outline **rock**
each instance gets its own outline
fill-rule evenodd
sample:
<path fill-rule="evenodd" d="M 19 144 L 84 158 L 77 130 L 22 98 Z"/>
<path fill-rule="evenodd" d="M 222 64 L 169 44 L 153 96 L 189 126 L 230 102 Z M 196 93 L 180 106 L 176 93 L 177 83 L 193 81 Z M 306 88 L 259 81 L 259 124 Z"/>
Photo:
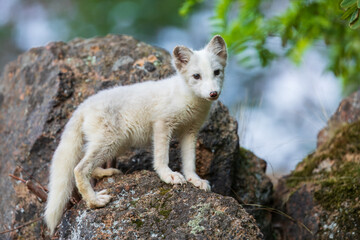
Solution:
<path fill-rule="evenodd" d="M 317 146 L 319 147 L 326 142 L 335 134 L 337 130 L 343 126 L 354 122 L 360 120 L 360 89 L 356 92 L 355 92 L 348 97 L 342 100 L 338 108 L 328 121 L 327 126 L 318 133 Z"/>
<path fill-rule="evenodd" d="M 326 141 L 321 143 L 314 153 L 311 154 L 301 162 L 291 174 L 281 180 L 276 190 L 276 206 L 281 208 L 291 219 L 295 219 L 297 222 L 292 221 L 288 218 L 284 217 L 274 216 L 274 225 L 280 232 L 283 239 L 360 239 L 360 232 L 359 228 L 360 224 L 360 147 L 360 114 L 358 106 L 360 102 L 360 95 L 359 92 L 344 100 L 335 114 L 330 120 L 329 130 L 334 132 L 329 134 Z M 339 123 L 336 128 L 336 130 L 332 128 L 335 122 Z M 347 108 L 348 112 L 341 106 L 352 106 Z"/>
<path fill-rule="evenodd" d="M 109 178 L 97 185 L 98 190 L 110 187 L 110 194 L 114 197 L 109 205 L 104 208 L 89 210 L 82 201 L 67 212 L 60 226 L 59 234 L 61 239 L 262 239 L 262 235 L 253 218 L 231 197 L 226 197 L 213 193 L 207 193 L 194 187 L 190 183 L 182 186 L 171 186 L 161 181 L 154 172 L 144 171 L 139 171 L 133 174 Z"/>
<path fill-rule="evenodd" d="M 234 168 L 235 170 L 233 182 L 232 186 L 234 198 L 238 200 L 245 208 L 256 220 L 261 231 L 268 240 L 272 238 L 273 233 L 272 222 L 272 215 L 268 208 L 272 206 L 273 202 L 273 186 L 271 181 L 265 173 L 266 171 L 267 163 L 248 150 L 241 148 Z"/>
<path fill-rule="evenodd" d="M 128 36 L 118 36 L 110 35 L 102 38 L 76 39 L 67 43 L 59 42 L 51 43 L 44 47 L 35 48 L 19 56 L 17 60 L 8 64 L 3 71 L 0 82 L 0 190 L 2 194 L 0 201 L 0 226 L 5 226 L 4 230 L 16 227 L 39 218 L 43 211 L 43 203 L 28 190 L 22 182 L 8 178 L 9 173 L 26 180 L 30 179 L 45 187 L 48 182 L 48 170 L 52 155 L 58 143 L 63 128 L 75 108 L 87 97 L 103 89 L 118 85 L 126 85 L 147 80 L 164 78 L 174 73 L 171 63 L 171 57 L 165 50 L 142 43 Z M 197 169 L 200 176 L 210 181 L 213 192 L 230 196 L 235 194 L 238 200 L 247 203 L 265 203 L 270 196 L 271 186 L 266 183 L 261 185 L 262 181 L 268 181 L 264 174 L 264 167 L 252 167 L 244 171 L 238 169 L 248 165 L 240 162 L 248 160 L 251 166 L 259 166 L 259 160 L 250 159 L 245 160 L 240 153 L 237 132 L 237 123 L 229 114 L 225 106 L 218 102 L 212 108 L 210 117 L 201 130 L 197 144 Z M 117 166 L 125 173 L 146 169 L 151 170 L 152 153 L 150 149 L 134 149 L 119 157 Z M 40 239 L 47 235 L 42 221 L 36 221 L 31 224 L 3 236 L 13 239 L 22 238 Z M 171 167 L 175 170 L 179 170 L 181 166 L 178 142 L 175 138 L 171 144 L 170 157 Z M 261 189 L 249 188 L 247 194 L 254 197 L 241 199 L 245 193 L 241 190 L 244 184 L 235 184 L 240 174 L 242 175 L 241 181 L 250 182 Z"/>

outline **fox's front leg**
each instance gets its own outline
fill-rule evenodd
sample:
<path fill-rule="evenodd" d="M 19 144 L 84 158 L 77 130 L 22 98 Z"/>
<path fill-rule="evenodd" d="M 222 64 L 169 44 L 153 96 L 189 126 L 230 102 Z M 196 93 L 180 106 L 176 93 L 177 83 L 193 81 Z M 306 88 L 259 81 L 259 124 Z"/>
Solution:
<path fill-rule="evenodd" d="M 161 180 L 167 183 L 176 184 L 181 184 L 186 182 L 185 178 L 180 173 L 172 171 L 168 166 L 169 160 L 169 147 L 171 136 L 171 129 L 167 126 L 165 122 L 159 121 L 154 123 L 153 130 L 154 154 L 154 161 L 153 165 L 155 170 L 159 176 Z"/>
<path fill-rule="evenodd" d="M 212 190 L 208 181 L 200 178 L 196 173 L 196 167 L 195 163 L 196 159 L 196 135 L 193 133 L 186 133 L 188 134 L 183 135 L 180 140 L 181 145 L 182 161 L 183 172 L 187 181 L 190 182 L 197 187 L 201 189 L 208 191 Z"/>

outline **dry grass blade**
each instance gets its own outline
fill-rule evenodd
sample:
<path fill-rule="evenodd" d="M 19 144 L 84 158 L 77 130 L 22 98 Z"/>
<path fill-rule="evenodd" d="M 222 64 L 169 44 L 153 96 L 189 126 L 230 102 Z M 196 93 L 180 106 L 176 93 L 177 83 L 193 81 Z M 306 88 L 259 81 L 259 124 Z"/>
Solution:
<path fill-rule="evenodd" d="M 37 218 L 24 224 L 19 226 L 15 228 L 0 232 L 0 235 L 3 234 L 10 232 L 15 231 L 19 229 L 29 225 L 38 221 L 42 219 L 42 217 L 38 217 L 40 218 Z"/>
<path fill-rule="evenodd" d="M 278 214 L 294 222 L 305 229 L 307 231 L 312 235 L 313 235 L 313 233 L 306 225 L 290 216 L 287 214 L 277 209 L 261 205 L 257 204 L 241 204 L 244 206 L 249 206 L 256 207 L 255 211 L 256 210 L 265 210 L 274 213 Z"/>

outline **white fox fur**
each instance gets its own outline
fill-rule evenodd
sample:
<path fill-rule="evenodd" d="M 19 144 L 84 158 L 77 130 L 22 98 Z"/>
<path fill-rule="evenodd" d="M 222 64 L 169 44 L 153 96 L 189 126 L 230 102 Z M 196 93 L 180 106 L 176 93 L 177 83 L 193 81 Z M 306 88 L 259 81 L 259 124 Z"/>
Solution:
<path fill-rule="evenodd" d="M 65 127 L 60 143 L 53 156 L 50 172 L 49 193 L 45 214 L 45 220 L 52 235 L 61 217 L 66 204 L 70 197 L 75 184 L 88 206 L 92 208 L 105 206 L 110 200 L 111 196 L 106 194 L 106 189 L 96 193 L 91 186 L 90 177 L 101 177 L 119 173 L 117 169 L 103 169 L 98 166 L 120 154 L 131 147 L 138 147 L 153 143 L 154 161 L 153 165 L 156 172 L 164 182 L 174 184 L 181 184 L 187 181 L 204 190 L 211 190 L 208 181 L 202 179 L 195 173 L 195 150 L 196 136 L 207 116 L 212 102 L 218 98 L 222 88 L 227 57 L 226 45 L 221 36 L 215 36 L 204 49 L 197 51 L 178 45 L 173 52 L 173 58 L 177 73 L 171 77 L 163 80 L 140 83 L 128 86 L 121 86 L 102 91 L 84 101 L 77 109 Z M 169 142 L 173 135 L 178 136 L 181 145 L 182 161 L 182 174 L 173 171 L 168 167 L 169 157 Z"/>

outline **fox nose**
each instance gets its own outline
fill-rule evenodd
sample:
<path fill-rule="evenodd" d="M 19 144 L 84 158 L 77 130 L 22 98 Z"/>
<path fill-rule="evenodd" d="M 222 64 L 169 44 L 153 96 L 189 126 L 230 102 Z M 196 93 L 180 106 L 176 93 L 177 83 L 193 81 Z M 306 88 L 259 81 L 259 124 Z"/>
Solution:
<path fill-rule="evenodd" d="M 214 91 L 210 92 L 210 97 L 212 98 L 216 98 L 218 96 L 218 92 L 217 91 Z"/>

